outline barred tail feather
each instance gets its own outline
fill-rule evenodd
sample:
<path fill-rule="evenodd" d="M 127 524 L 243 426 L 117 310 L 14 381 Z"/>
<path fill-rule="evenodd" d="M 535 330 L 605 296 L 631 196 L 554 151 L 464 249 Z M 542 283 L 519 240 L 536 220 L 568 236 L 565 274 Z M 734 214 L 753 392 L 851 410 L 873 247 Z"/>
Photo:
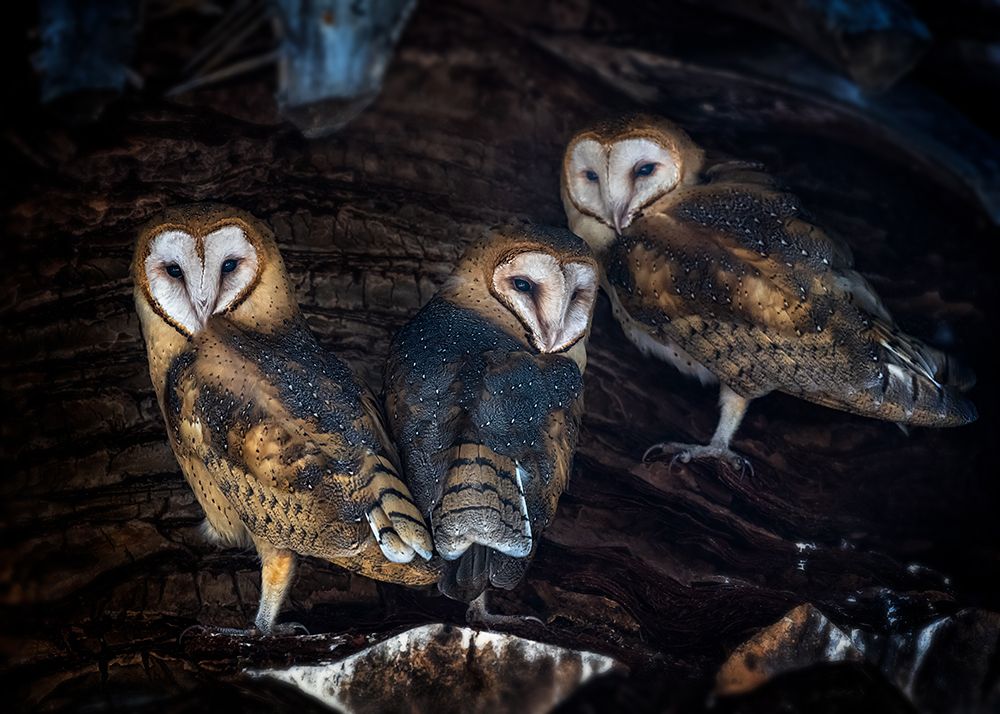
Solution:
<path fill-rule="evenodd" d="M 532 531 L 523 487 L 524 472 L 513 460 L 495 453 L 483 444 L 464 443 L 452 448 L 450 464 L 443 486 L 442 495 L 431 515 L 436 547 L 445 560 L 457 560 L 475 543 L 515 558 L 526 557 L 532 551 Z"/>
<path fill-rule="evenodd" d="M 374 493 L 374 504 L 365 516 L 378 544 L 387 559 L 396 563 L 405 563 L 411 561 L 416 553 L 426 560 L 431 559 L 433 547 L 432 537 L 407 487 L 400 479 L 394 467 L 385 457 L 374 455 L 375 463 L 369 466 L 374 477 L 369 487 Z"/>
<path fill-rule="evenodd" d="M 889 419 L 906 425 L 939 427 L 960 426 L 976 420 L 977 412 L 971 401 L 964 397 L 956 387 L 939 383 L 923 374 L 905 366 L 889 363 L 883 373 L 882 392 L 879 409 Z"/>
<path fill-rule="evenodd" d="M 923 343 L 913 338 L 903 335 L 902 337 L 907 340 L 911 351 L 919 354 L 934 380 L 940 384 L 954 387 L 963 392 L 970 390 L 976 384 L 976 376 L 973 370 L 964 365 L 944 352 Z"/>
<path fill-rule="evenodd" d="M 885 367 L 879 387 L 881 394 L 877 402 L 878 415 L 907 425 L 945 427 L 963 425 L 976 420 L 977 413 L 973 403 L 961 395 L 975 384 L 975 374 L 969 369 L 964 367 L 944 353 L 914 338 L 884 324 L 876 324 Z"/>
<path fill-rule="evenodd" d="M 873 323 L 873 329 L 880 345 L 885 351 L 890 362 L 894 361 L 901 365 L 912 368 L 937 384 L 952 386 L 964 392 L 972 388 L 976 382 L 976 377 L 974 372 L 944 352 L 900 331 L 897 327 L 880 320 Z"/>

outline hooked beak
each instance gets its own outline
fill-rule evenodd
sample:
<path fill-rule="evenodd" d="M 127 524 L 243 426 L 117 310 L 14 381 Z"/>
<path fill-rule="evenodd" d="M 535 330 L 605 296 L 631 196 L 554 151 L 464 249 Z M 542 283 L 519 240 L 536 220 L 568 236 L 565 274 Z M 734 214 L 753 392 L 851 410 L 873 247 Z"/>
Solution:
<path fill-rule="evenodd" d="M 569 340 L 561 330 L 554 330 L 553 331 L 544 333 L 541 340 L 541 344 L 535 344 L 539 352 L 547 354 L 562 352 L 573 346 L 580 338 Z"/>
<path fill-rule="evenodd" d="M 543 322 L 540 326 L 540 334 L 537 335 L 537 339 L 532 340 L 535 344 L 536 348 L 542 353 L 550 353 L 557 347 L 559 336 L 559 329 L 558 325 L 551 325 Z"/>
<path fill-rule="evenodd" d="M 567 334 L 568 330 L 566 325 L 567 313 L 571 303 L 571 297 L 568 292 L 564 291 L 562 303 L 558 312 L 559 318 L 549 321 L 542 321 L 540 325 L 540 333 L 536 342 L 536 346 L 541 353 L 555 353 L 564 351 L 573 345 L 579 338 L 571 339 L 571 335 Z"/>
<path fill-rule="evenodd" d="M 558 351 L 558 333 L 545 333 L 540 341 L 540 344 L 536 345 L 540 353 L 550 353 Z"/>
<path fill-rule="evenodd" d="M 204 324 L 210 316 L 212 311 L 213 306 L 211 303 L 210 296 L 203 297 L 199 297 L 194 300 L 197 314 L 201 322 Z"/>
<path fill-rule="evenodd" d="M 563 317 L 559 322 L 552 324 L 542 323 L 540 338 L 536 347 L 543 353 L 549 353 L 560 352 L 568 347 L 567 338 L 563 324 L 568 303 L 568 298 L 561 311 Z"/>
<path fill-rule="evenodd" d="M 627 206 L 622 206 L 620 207 L 613 207 L 613 222 L 616 233 L 620 235 L 624 229 L 628 227 L 631 222 Z"/>

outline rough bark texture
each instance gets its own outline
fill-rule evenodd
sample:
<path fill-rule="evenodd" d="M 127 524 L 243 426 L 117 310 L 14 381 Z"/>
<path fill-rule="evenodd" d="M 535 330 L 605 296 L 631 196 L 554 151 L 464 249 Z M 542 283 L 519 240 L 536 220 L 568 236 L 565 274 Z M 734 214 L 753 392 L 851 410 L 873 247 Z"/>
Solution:
<path fill-rule="evenodd" d="M 199 708 L 239 702 L 249 710 L 302 701 L 279 689 L 232 687 L 239 668 L 346 655 L 383 634 L 426 622 L 464 622 L 464 608 L 437 595 L 373 583 L 320 562 L 305 562 L 283 617 L 330 636 L 252 643 L 178 636 L 193 623 L 244 626 L 255 611 L 259 575 L 252 553 L 219 550 L 199 537 L 200 510 L 171 456 L 151 388 L 127 271 L 136 227 L 162 207 L 198 200 L 228 201 L 273 225 L 311 327 L 321 340 L 377 384 L 391 335 L 430 297 L 464 247 L 493 222 L 516 218 L 563 225 L 557 170 L 570 133 L 596 117 L 638 107 L 635 92 L 614 82 L 637 67 L 619 65 L 613 44 L 603 44 L 590 67 L 578 60 L 591 44 L 643 30 L 643 20 L 580 1 L 553 4 L 425 2 L 413 16 L 377 102 L 336 137 L 308 142 L 277 116 L 266 71 L 168 103 L 149 91 L 122 99 L 99 124 L 66 130 L 50 119 L 21 118 L 5 134 L 7 201 L 2 285 L 4 417 L 0 570 L 0 640 L 5 688 L 19 708 L 150 707 L 149 701 Z M 846 236 L 861 267 L 908 331 L 946 344 L 978 369 L 980 422 L 956 431 L 902 430 L 775 395 L 755 402 L 734 446 L 753 460 L 754 474 L 739 476 L 712 464 L 640 465 L 638 456 L 654 441 L 707 439 L 715 422 L 715 396 L 628 345 L 602 297 L 590 346 L 583 438 L 570 487 L 522 589 L 494 599 L 496 610 L 537 615 L 547 627 L 525 624 L 518 634 L 612 655 L 629 667 L 566 704 L 572 711 L 621 705 L 638 711 L 701 707 L 720 666 L 737 646 L 799 604 L 812 603 L 840 627 L 901 638 L 960 608 L 1000 608 L 994 439 L 996 382 L 990 348 L 997 296 L 992 243 L 999 237 L 977 205 L 939 172 L 894 147 L 877 125 L 827 102 L 679 62 L 670 75 L 649 79 L 649 108 L 674 116 L 705 146 L 765 163 L 824 224 Z M 198 21 L 182 14 L 149 22 L 141 62 L 177 61 L 197 38 Z M 984 672 L 979 705 L 997 688 L 997 643 L 957 638 L 954 650 Z M 854 689 L 879 677 L 854 663 L 788 687 Z M 888 684 L 877 683 L 857 696 L 903 712 L 910 705 Z M 724 706 L 736 711 L 768 710 L 767 691 Z M 577 48 L 568 60 L 540 37 Z M 940 687 L 972 687 L 957 674 Z"/>

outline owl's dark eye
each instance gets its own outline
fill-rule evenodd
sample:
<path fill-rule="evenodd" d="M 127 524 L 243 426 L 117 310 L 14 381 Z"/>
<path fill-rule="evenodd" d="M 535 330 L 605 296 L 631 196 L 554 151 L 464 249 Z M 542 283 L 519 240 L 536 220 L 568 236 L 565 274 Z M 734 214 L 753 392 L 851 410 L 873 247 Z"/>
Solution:
<path fill-rule="evenodd" d="M 587 180 L 591 182 L 597 182 L 599 177 L 595 171 L 591 170 L 587 170 L 585 173 Z"/>
<path fill-rule="evenodd" d="M 531 293 L 533 289 L 533 285 L 529 280 L 515 276 L 512 280 L 513 285 L 518 292 Z"/>
<path fill-rule="evenodd" d="M 167 265 L 165 269 L 168 275 L 173 278 L 182 278 L 183 272 L 179 265 L 172 263 Z"/>
<path fill-rule="evenodd" d="M 654 173 L 656 167 L 656 163 L 646 163 L 636 168 L 635 173 L 636 176 L 648 176 Z"/>
<path fill-rule="evenodd" d="M 221 272 L 224 274 L 233 272 L 240 262 L 236 259 L 228 259 L 223 262 L 221 268 Z"/>

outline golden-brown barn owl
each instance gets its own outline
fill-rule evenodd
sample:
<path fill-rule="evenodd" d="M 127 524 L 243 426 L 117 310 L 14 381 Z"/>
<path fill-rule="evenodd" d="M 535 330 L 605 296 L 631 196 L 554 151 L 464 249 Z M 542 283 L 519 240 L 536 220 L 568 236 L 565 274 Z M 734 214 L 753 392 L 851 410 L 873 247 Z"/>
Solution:
<path fill-rule="evenodd" d="M 566 230 L 519 226 L 499 228 L 466 252 L 441 290 L 393 339 L 385 375 L 386 416 L 398 444 L 407 481 L 422 513 L 430 522 L 437 552 L 447 561 L 439 588 L 450 597 L 474 603 L 469 614 L 492 624 L 506 620 L 486 612 L 484 598 L 487 585 L 511 589 L 521 580 L 567 484 L 581 418 L 586 346 L 598 284 L 598 267 L 586 244 Z"/>
<path fill-rule="evenodd" d="M 293 629 L 274 625 L 292 578 L 297 554 L 320 558 L 373 578 L 412 585 L 432 584 L 437 578 L 430 534 L 398 472 L 398 459 L 372 395 L 345 364 L 321 348 L 308 329 L 298 307 L 274 238 L 264 225 L 236 209 L 218 206 L 192 206 L 167 212 L 150 223 L 140 234 L 132 266 L 136 304 L 147 349 L 150 372 L 174 454 L 206 515 L 206 532 L 225 545 L 254 544 L 262 562 L 261 598 L 254 626 L 263 634 Z"/>
<path fill-rule="evenodd" d="M 900 331 L 870 283 L 854 270 L 849 249 L 806 220 L 797 198 L 776 188 L 767 176 L 748 163 L 711 163 L 683 130 L 665 119 L 641 115 L 599 125 L 574 135 L 566 149 L 561 176 L 562 197 L 570 228 L 592 246 L 602 267 L 602 283 L 618 320 L 632 343 L 706 383 L 720 382 L 720 420 L 708 446 L 668 443 L 654 445 L 644 458 L 659 452 L 675 453 L 681 461 L 712 456 L 740 466 L 747 462 L 730 449 L 730 442 L 751 400 L 776 390 L 834 408 L 908 425 L 951 427 L 975 420 L 975 407 L 960 394 L 975 382 L 972 373 L 956 365 L 943 353 Z"/>

